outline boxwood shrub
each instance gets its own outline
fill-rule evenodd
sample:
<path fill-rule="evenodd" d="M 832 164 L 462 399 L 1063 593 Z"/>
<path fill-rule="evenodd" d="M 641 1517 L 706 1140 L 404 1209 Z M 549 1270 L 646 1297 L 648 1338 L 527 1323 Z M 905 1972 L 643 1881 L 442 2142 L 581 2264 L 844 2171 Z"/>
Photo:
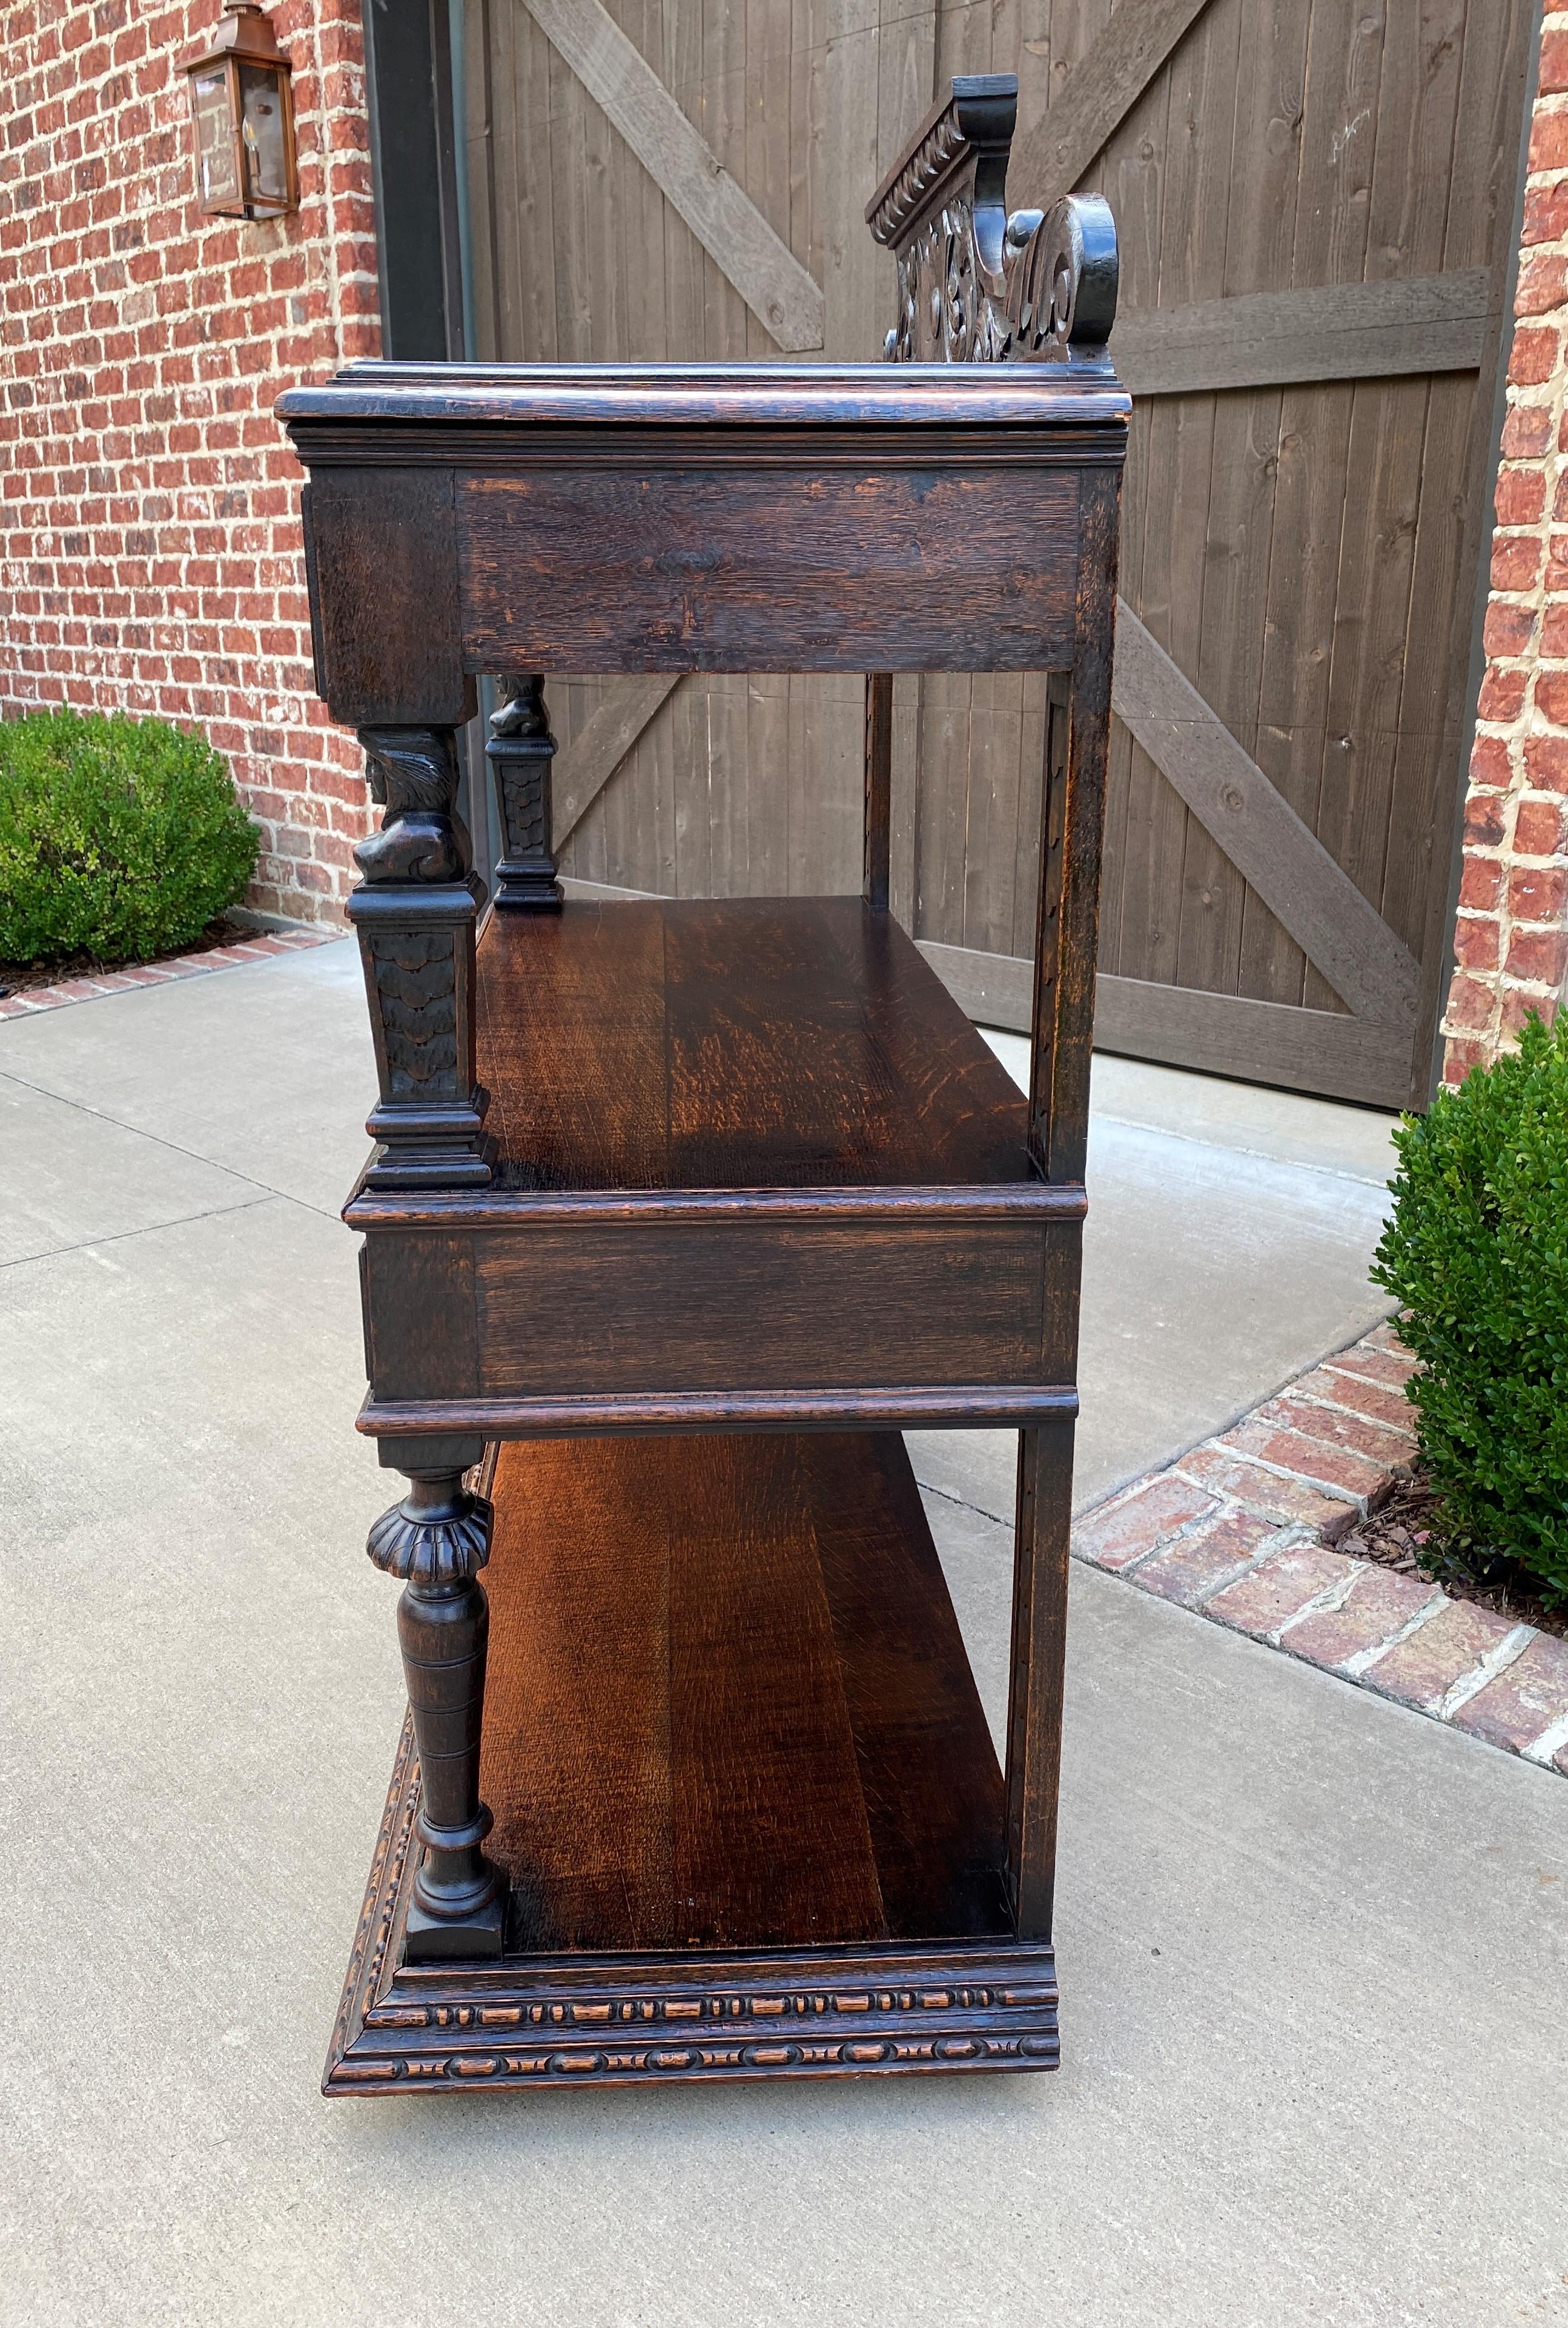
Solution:
<path fill-rule="evenodd" d="M 239 803 L 224 760 L 202 739 L 163 721 L 60 709 L 0 722 L 0 960 L 32 965 L 84 953 L 103 963 L 146 959 L 191 943 L 213 917 L 241 896 L 254 867 L 259 836 Z"/>
<path fill-rule="evenodd" d="M 1535 1017 L 1526 1023 L 1518 1050 L 1438 1095 L 1425 1118 L 1408 1118 L 1395 1136 L 1401 1167 L 1393 1183 L 1394 1207 L 1372 1273 L 1408 1312 L 1398 1330 L 1422 1366 L 1411 1384 L 1420 1441 L 1439 1495 L 1441 1525 L 1457 1549 L 1507 1554 L 1530 1572 L 1545 1601 L 1568 1604 L 1568 1009 L 1551 1031 Z"/>

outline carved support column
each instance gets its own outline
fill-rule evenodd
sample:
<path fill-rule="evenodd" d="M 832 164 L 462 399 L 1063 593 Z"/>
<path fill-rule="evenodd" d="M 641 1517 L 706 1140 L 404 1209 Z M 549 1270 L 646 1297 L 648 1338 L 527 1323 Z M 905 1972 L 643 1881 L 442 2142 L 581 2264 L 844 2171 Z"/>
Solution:
<path fill-rule="evenodd" d="M 540 674 L 498 681 L 507 698 L 492 718 L 486 756 L 494 769 L 503 828 L 503 852 L 496 867 L 496 906 L 501 909 L 559 910 L 563 898 L 552 850 L 551 765 L 558 746 L 549 730 Z"/>
<path fill-rule="evenodd" d="M 366 1128 L 382 1148 L 366 1174 L 366 1186 L 378 1189 L 482 1187 L 490 1182 L 492 1149 L 482 1130 L 488 1100 L 474 1076 L 474 932 L 480 892 L 472 874 L 469 837 L 456 812 L 455 731 L 448 728 L 361 728 L 373 796 L 386 807 L 382 828 L 354 851 L 365 882 L 349 898 L 347 913 L 360 937 L 381 1094 Z"/>
<path fill-rule="evenodd" d="M 410 1493 L 372 1526 L 367 1548 L 375 1565 L 407 1582 L 398 1609 L 398 1628 L 422 1775 L 418 1835 L 426 1854 L 416 1878 L 407 1926 L 407 1956 L 410 1962 L 501 1955 L 503 1937 L 504 1883 L 480 1849 L 493 1821 L 479 1795 L 479 1774 L 488 1624 L 487 1600 L 476 1576 L 488 1556 L 493 1515 L 491 1504 L 464 1489 L 461 1471 L 410 1473 Z"/>

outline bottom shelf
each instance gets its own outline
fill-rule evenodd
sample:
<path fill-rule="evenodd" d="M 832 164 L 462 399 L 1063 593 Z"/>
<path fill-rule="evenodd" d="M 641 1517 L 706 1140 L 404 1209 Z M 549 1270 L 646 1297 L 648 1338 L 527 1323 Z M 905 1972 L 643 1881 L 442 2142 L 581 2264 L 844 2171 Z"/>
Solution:
<path fill-rule="evenodd" d="M 482 2084 L 1054 2066 L 1058 2053 L 1052 1950 L 1011 1938 L 1002 1874 L 1003 1783 L 901 1438 L 894 1433 L 518 1442 L 498 1451 L 482 1787 L 495 1820 L 488 1848 L 512 1887 L 505 1956 L 491 1963 L 400 1964 L 419 1782 L 410 1732 L 400 1749 L 324 2080 L 328 2093 Z"/>

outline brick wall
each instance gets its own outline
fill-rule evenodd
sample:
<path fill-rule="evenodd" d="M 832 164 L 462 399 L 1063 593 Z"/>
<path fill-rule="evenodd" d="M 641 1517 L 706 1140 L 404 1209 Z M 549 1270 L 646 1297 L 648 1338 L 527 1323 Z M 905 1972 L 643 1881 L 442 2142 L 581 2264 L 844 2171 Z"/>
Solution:
<path fill-rule="evenodd" d="M 332 919 L 351 879 L 349 850 L 369 822 L 360 756 L 352 737 L 331 727 L 313 691 L 296 465 L 270 410 L 282 387 L 379 349 L 374 229 L 366 133 L 359 0 L 277 0 L 268 14 L 294 67 L 302 206 L 291 218 L 256 224 L 204 218 L 197 208 L 188 95 L 179 62 L 204 43 L 222 14 L 221 0 L 24 0 L 0 7 L 0 73 L 7 96 L 0 155 L 0 312 L 5 384 L 0 429 L 0 712 L 53 703 L 161 715 L 202 729 L 226 755 L 265 836 L 252 904 L 300 919 Z"/>
<path fill-rule="evenodd" d="M 1554 1017 L 1568 970 L 1568 402 L 1565 399 L 1565 339 L 1568 335 L 1568 8 L 1548 6 L 1544 26 L 1540 82 L 1533 117 L 1520 264 L 1484 641 L 1487 659 L 1469 774 L 1452 980 L 1444 1025 L 1447 1080 L 1457 1081 L 1511 1040 L 1531 1007 Z"/>

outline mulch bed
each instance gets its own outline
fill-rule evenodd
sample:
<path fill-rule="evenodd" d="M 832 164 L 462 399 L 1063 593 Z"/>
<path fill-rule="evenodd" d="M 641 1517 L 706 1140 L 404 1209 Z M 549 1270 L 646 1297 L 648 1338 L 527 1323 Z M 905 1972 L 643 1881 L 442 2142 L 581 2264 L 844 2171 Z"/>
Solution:
<path fill-rule="evenodd" d="M 1423 1467 L 1420 1462 L 1396 1473 L 1393 1491 L 1376 1511 L 1338 1542 L 1337 1551 L 1404 1572 L 1422 1575 L 1441 1587 L 1451 1599 L 1468 1600 L 1488 1609 L 1510 1623 L 1526 1623 L 1559 1637 L 1568 1637 L 1568 1610 L 1545 1608 L 1537 1596 L 1534 1580 L 1514 1562 L 1499 1555 L 1479 1562 L 1473 1553 L 1463 1554 L 1445 1541 L 1438 1516 L 1436 1496 Z"/>
<path fill-rule="evenodd" d="M 152 959 L 152 964 L 107 963 L 82 951 L 45 964 L 24 965 L 0 962 L 0 999 L 33 989 L 62 983 L 75 978 L 95 978 L 131 967 L 145 967 L 188 955 L 201 953 L 254 938 L 258 933 L 221 917 L 209 924 L 199 935 L 186 945 L 171 949 Z"/>

